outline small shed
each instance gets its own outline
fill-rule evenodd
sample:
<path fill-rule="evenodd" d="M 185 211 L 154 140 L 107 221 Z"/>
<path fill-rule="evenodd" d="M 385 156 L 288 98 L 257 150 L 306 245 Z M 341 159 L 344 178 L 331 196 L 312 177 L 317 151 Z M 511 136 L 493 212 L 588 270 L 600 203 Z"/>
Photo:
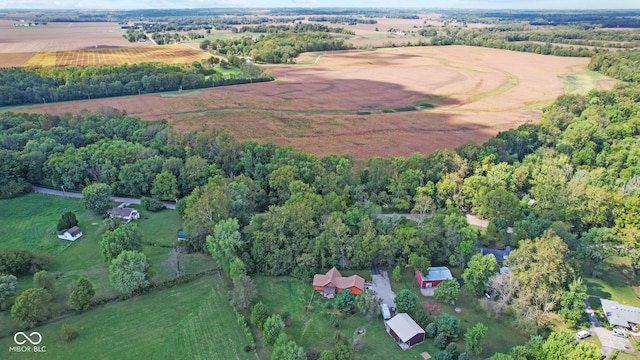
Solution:
<path fill-rule="evenodd" d="M 83 235 L 82 230 L 77 226 L 75 226 L 71 228 L 59 234 L 58 233 L 58 238 L 66 240 L 74 241 L 79 238 Z"/>
<path fill-rule="evenodd" d="M 419 271 L 415 271 L 416 279 L 421 288 L 429 288 L 436 287 L 442 282 L 446 280 L 453 279 L 453 277 L 450 271 L 447 267 L 430 267 L 426 276 Z"/>
<path fill-rule="evenodd" d="M 385 323 L 385 329 L 404 351 L 424 341 L 425 339 L 425 332 L 407 313 L 399 313 Z"/>

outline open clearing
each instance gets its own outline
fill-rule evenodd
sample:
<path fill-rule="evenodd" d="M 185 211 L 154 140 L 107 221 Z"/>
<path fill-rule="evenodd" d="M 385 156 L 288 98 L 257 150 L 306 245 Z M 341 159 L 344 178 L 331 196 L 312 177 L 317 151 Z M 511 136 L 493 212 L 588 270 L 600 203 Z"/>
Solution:
<path fill-rule="evenodd" d="M 257 359 L 253 353 L 244 352 L 245 338 L 244 333 L 236 321 L 234 313 L 227 299 L 227 290 L 222 279 L 217 274 L 203 277 L 190 283 L 136 297 L 126 301 L 115 303 L 33 329 L 41 333 L 42 339 L 40 346 L 46 346 L 46 359 L 222 359 Z M 60 329 L 62 324 L 70 324 L 79 330 L 79 338 L 67 344 L 61 338 Z M 12 337 L 8 336 L 0 340 L 0 344 L 4 352 L 10 346 L 14 346 Z M 25 359 L 25 353 L 2 353 L 8 359 Z"/>
<path fill-rule="evenodd" d="M 481 143 L 497 133 L 540 118 L 541 107 L 566 92 L 562 76 L 585 74 L 588 58 L 559 57 L 475 47 L 474 46 L 388 48 L 375 51 L 343 51 L 322 53 L 314 65 L 273 65 L 264 67 L 277 78 L 275 82 L 210 89 L 179 97 L 148 95 L 32 106 L 11 109 L 15 111 L 62 113 L 80 113 L 83 109 L 94 110 L 101 106 L 123 108 L 130 114 L 149 120 L 167 119 L 170 124 L 181 131 L 198 130 L 215 127 L 229 129 L 241 140 L 271 141 L 280 145 L 288 145 L 320 155 L 349 153 L 360 159 L 372 156 L 405 156 L 414 152 L 429 153 L 437 149 L 453 149 L 470 140 Z M 609 86 L 613 83 L 583 75 L 579 80 L 592 79 L 591 85 L 580 83 L 580 90 Z M 436 107 L 430 110 L 398 111 L 393 110 L 430 102 Z"/>

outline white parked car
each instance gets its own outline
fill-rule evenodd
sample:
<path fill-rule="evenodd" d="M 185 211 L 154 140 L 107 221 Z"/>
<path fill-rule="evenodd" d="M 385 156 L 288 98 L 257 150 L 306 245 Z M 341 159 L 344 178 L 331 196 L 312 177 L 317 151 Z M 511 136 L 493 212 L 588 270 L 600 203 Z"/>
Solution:
<path fill-rule="evenodd" d="M 591 336 L 590 332 L 586 330 L 583 330 L 576 333 L 576 335 L 577 339 L 582 340 L 580 339 L 584 339 L 590 336 Z"/>

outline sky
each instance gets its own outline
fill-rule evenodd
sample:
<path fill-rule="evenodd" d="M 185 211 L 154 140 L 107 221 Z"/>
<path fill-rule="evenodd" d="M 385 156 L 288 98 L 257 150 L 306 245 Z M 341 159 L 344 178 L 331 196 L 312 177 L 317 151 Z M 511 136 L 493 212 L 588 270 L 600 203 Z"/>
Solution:
<path fill-rule="evenodd" d="M 345 0 L 184 0 L 0 0 L 0 11 L 4 9 L 131 9 L 154 8 L 158 9 L 185 8 L 219 8 L 223 7 L 238 8 L 304 7 L 376 7 L 399 8 L 467 8 L 490 9 L 640 9 L 640 0 L 634 0 Z"/>

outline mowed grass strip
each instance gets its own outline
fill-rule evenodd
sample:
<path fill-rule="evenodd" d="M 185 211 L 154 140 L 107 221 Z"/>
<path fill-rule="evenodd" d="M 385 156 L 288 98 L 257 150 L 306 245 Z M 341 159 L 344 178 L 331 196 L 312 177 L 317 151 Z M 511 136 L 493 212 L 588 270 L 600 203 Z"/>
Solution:
<path fill-rule="evenodd" d="M 256 359 L 255 354 L 244 352 L 245 340 L 244 333 L 237 323 L 227 296 L 227 290 L 221 278 L 217 275 L 203 277 L 187 284 L 141 296 L 125 301 L 111 304 L 79 315 L 33 329 L 41 333 L 43 339 L 41 345 L 47 346 L 46 359 Z M 80 336 L 72 342 L 66 344 L 61 338 L 60 329 L 62 324 L 70 324 L 79 330 Z M 0 339 L 0 348 L 5 349 L 14 344 L 11 336 Z M 7 359 L 24 359 L 26 354 L 16 353 L 6 353 Z"/>

